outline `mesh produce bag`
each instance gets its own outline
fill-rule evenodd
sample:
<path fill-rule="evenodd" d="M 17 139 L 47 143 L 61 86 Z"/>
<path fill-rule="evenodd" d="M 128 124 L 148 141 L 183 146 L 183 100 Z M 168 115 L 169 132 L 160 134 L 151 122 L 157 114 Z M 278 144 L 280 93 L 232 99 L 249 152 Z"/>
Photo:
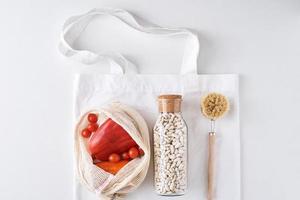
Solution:
<path fill-rule="evenodd" d="M 150 154 L 149 131 L 146 122 L 138 112 L 128 106 L 118 103 L 114 103 L 98 110 L 93 110 L 86 113 L 81 116 L 77 124 L 75 132 L 75 157 L 77 177 L 81 183 L 88 189 L 103 199 L 116 199 L 124 197 L 128 193 L 134 190 L 141 184 L 145 177 L 149 166 L 150 158 Z M 124 129 L 144 152 L 144 156 L 132 160 L 122 168 L 114 175 L 107 172 L 93 164 L 93 160 L 89 152 L 87 141 L 87 139 L 81 136 L 81 132 L 87 125 L 87 116 L 89 112 L 97 113 L 99 117 L 98 121 L 100 125 L 108 119 L 110 118 Z"/>

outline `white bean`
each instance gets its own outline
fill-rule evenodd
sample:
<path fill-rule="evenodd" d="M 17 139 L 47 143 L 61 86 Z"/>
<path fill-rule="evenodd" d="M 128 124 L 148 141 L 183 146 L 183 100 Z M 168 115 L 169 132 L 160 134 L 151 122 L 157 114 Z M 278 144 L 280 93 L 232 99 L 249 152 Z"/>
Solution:
<path fill-rule="evenodd" d="M 154 128 L 154 153 L 155 181 L 155 186 L 158 193 L 165 195 L 172 195 L 181 194 L 185 192 L 187 185 L 187 179 L 186 175 L 187 169 L 187 129 L 185 124 L 180 114 L 168 113 L 162 113 L 159 117 Z"/>

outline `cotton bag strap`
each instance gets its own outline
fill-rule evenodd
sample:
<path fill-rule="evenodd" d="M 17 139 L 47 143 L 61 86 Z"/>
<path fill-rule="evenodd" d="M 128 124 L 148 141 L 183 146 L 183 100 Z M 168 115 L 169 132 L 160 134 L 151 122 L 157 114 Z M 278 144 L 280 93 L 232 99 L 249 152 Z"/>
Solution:
<path fill-rule="evenodd" d="M 115 52 L 95 52 L 88 50 L 79 50 L 74 47 L 74 43 L 88 25 L 94 18 L 95 16 L 106 15 L 116 18 L 130 27 L 141 32 L 150 34 L 167 36 L 171 37 L 181 35 L 186 37 L 186 43 L 181 67 L 180 74 L 197 74 L 197 60 L 199 52 L 199 43 L 197 35 L 186 29 L 176 28 L 164 28 L 157 26 L 146 26 L 146 22 L 139 20 L 139 22 L 128 12 L 121 9 L 104 8 L 100 9 L 93 9 L 85 14 L 71 17 L 67 19 L 63 27 L 63 28 L 60 40 L 59 48 L 62 54 L 73 59 L 86 64 L 93 64 L 98 62 L 99 60 L 104 59 L 108 60 L 110 64 L 110 71 L 114 74 L 122 74 L 130 72 L 136 73 L 137 69 L 134 64 L 122 55 Z"/>

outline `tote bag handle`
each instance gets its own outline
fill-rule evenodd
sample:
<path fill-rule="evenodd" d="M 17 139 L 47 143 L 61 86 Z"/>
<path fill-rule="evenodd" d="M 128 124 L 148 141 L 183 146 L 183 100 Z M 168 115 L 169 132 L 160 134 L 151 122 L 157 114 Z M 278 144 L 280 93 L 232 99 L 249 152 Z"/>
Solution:
<path fill-rule="evenodd" d="M 143 21 L 140 19 L 138 23 L 132 14 L 122 9 L 102 8 L 104 9 L 94 9 L 82 15 L 74 16 L 67 19 L 63 27 L 60 40 L 59 48 L 62 54 L 73 59 L 86 64 L 93 64 L 102 59 L 106 59 L 110 64 L 110 71 L 114 74 L 137 73 L 137 69 L 136 66 L 122 55 L 115 52 L 95 52 L 88 50 L 83 50 L 75 49 L 74 44 L 77 39 L 88 25 L 94 18 L 95 16 L 102 15 L 110 16 L 116 18 L 130 27 L 141 32 L 157 35 L 169 36 L 171 37 L 181 35 L 186 37 L 186 41 L 180 74 L 197 74 L 197 60 L 199 52 L 199 43 L 197 35 L 186 29 L 176 28 L 164 28 L 156 26 L 145 26 Z"/>

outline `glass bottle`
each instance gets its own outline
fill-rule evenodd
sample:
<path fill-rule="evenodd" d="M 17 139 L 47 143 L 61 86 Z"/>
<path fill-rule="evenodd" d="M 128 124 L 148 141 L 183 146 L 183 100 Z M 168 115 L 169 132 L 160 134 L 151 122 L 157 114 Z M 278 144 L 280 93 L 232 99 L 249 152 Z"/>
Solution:
<path fill-rule="evenodd" d="M 154 179 L 155 189 L 158 194 L 170 196 L 175 195 L 183 195 L 187 189 L 187 145 L 187 127 L 181 113 L 181 109 L 182 95 L 162 95 L 158 97 L 159 115 L 154 128 Z"/>

